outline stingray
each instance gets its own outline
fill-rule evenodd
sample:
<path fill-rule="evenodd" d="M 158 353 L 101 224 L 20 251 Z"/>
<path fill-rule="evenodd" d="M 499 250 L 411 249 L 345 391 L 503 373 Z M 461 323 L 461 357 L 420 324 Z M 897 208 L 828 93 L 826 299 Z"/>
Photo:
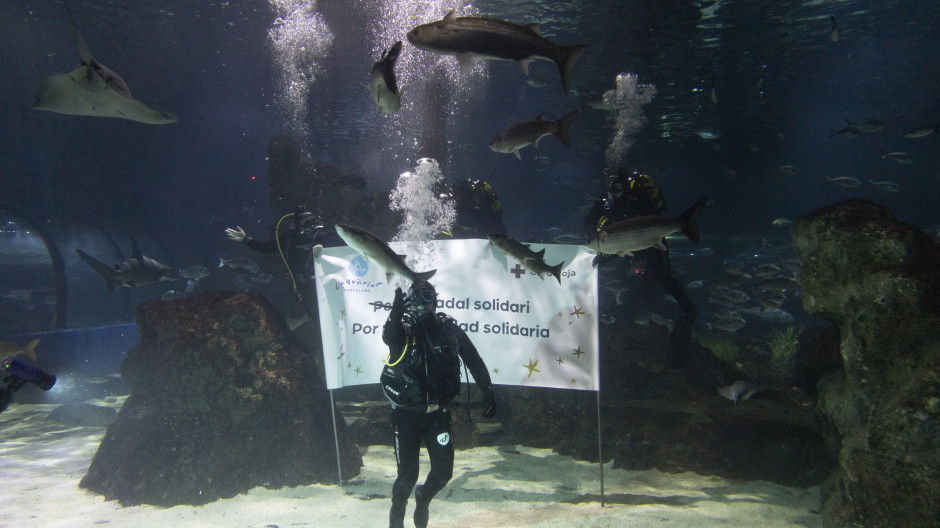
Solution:
<path fill-rule="evenodd" d="M 154 109 L 134 99 L 125 81 L 116 73 L 94 59 L 78 31 L 67 2 L 65 4 L 76 39 L 81 65 L 69 73 L 52 75 L 43 80 L 34 98 L 33 108 L 62 114 L 126 119 L 147 124 L 164 124 L 176 122 L 176 118 Z"/>

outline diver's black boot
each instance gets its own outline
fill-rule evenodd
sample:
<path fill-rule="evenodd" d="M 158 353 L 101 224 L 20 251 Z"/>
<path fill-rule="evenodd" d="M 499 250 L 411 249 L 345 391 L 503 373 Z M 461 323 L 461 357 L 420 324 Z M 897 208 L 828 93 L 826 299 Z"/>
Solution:
<path fill-rule="evenodd" d="M 416 509 L 414 515 L 415 528 L 427 528 L 429 517 L 429 503 L 432 497 L 427 497 L 423 494 L 424 486 L 420 485 L 416 487 L 415 494 Z"/>
<path fill-rule="evenodd" d="M 399 503 L 393 501 L 389 516 L 389 528 L 403 528 L 404 519 L 407 502 L 403 501 Z"/>

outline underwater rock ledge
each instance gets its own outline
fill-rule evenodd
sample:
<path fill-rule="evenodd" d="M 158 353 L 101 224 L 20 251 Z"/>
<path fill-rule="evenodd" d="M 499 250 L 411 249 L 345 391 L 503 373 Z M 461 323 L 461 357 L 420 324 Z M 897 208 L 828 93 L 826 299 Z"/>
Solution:
<path fill-rule="evenodd" d="M 318 374 L 315 361 L 293 340 L 284 320 L 265 299 L 251 293 L 209 292 L 187 299 L 141 304 L 136 315 L 141 342 L 129 351 L 119 370 L 131 392 L 115 422 L 111 424 L 80 486 L 127 506 L 143 504 L 166 506 L 204 504 L 243 493 L 258 485 L 268 488 L 336 482 L 338 472 L 330 412 L 336 413 L 344 481 L 358 474 L 363 461 L 339 414 L 331 408 L 328 392 Z"/>
<path fill-rule="evenodd" d="M 864 200 L 850 200 L 812 212 L 796 220 L 792 227 L 794 248 L 804 261 L 799 279 L 806 311 L 840 324 L 842 368 L 826 375 L 820 382 L 817 409 L 825 429 L 833 436 L 830 445 L 838 445 L 840 467 L 824 492 L 824 527 L 940 527 L 940 259 L 935 241 L 917 227 L 895 220 L 886 207 Z"/>

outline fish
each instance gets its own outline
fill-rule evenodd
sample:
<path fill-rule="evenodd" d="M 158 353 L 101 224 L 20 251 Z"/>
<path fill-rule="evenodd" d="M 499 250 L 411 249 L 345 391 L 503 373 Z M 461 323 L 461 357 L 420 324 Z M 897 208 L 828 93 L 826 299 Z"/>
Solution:
<path fill-rule="evenodd" d="M 746 325 L 746 321 L 740 317 L 730 317 L 726 318 L 720 318 L 713 323 L 706 323 L 706 328 L 710 330 L 713 328 L 731 333 L 735 333 Z"/>
<path fill-rule="evenodd" d="M 788 290 L 799 290 L 800 288 L 799 283 L 791 277 L 772 277 L 766 279 L 754 286 L 754 289 L 758 291 L 775 291 L 784 292 Z"/>
<path fill-rule="evenodd" d="M 547 264 L 544 260 L 545 248 L 537 252 L 532 251 L 528 245 L 521 243 L 514 239 L 504 234 L 488 234 L 487 237 L 492 245 L 505 254 L 517 260 L 524 268 L 537 275 L 544 280 L 543 274 L 547 273 L 555 277 L 560 285 L 560 273 L 564 266 L 564 261 L 558 264 L 553 266 Z"/>
<path fill-rule="evenodd" d="M 178 271 L 183 278 L 193 280 L 198 280 L 209 276 L 210 272 L 206 267 L 202 266 L 191 266 L 182 270 Z"/>
<path fill-rule="evenodd" d="M 679 231 L 694 243 L 699 244 L 699 233 L 697 224 L 699 216 L 706 203 L 707 198 L 702 198 L 677 217 L 667 217 L 655 215 L 630 218 L 612 223 L 588 238 L 587 247 L 599 253 L 606 254 L 616 254 L 620 256 L 633 256 L 633 252 L 653 247 L 665 251 L 666 249 L 662 242 L 663 237 L 672 233 Z"/>
<path fill-rule="evenodd" d="M 664 326 L 671 332 L 674 328 L 674 321 L 671 319 L 652 312 L 650 315 L 650 321 L 660 325 Z"/>
<path fill-rule="evenodd" d="M 401 107 L 401 95 L 404 89 L 399 90 L 394 70 L 395 64 L 401 52 L 402 42 L 398 40 L 389 50 L 385 51 L 379 61 L 374 63 L 370 75 L 369 88 L 373 99 L 379 111 L 388 114 L 395 114 Z"/>
<path fill-rule="evenodd" d="M 570 139 L 568 135 L 568 127 L 579 111 L 575 110 L 569 113 L 557 121 L 549 121 L 545 119 L 543 114 L 534 119 L 521 121 L 513 124 L 498 134 L 489 144 L 490 149 L 499 153 L 511 153 L 521 160 L 520 150 L 525 147 L 531 145 L 537 149 L 540 138 L 550 134 L 555 135 L 565 146 L 570 148 Z"/>
<path fill-rule="evenodd" d="M 635 316 L 634 321 L 635 323 L 642 326 L 646 326 L 650 323 L 652 314 L 646 310 L 642 310 Z"/>
<path fill-rule="evenodd" d="M 903 135 L 905 138 L 909 138 L 911 139 L 924 137 L 928 135 L 936 133 L 940 133 L 940 122 L 938 124 L 932 127 L 924 127 L 911 130 Z"/>
<path fill-rule="evenodd" d="M 734 383 L 728 386 L 717 388 L 718 393 L 722 396 L 736 403 L 748 399 L 763 389 L 747 381 L 735 381 Z"/>
<path fill-rule="evenodd" d="M 830 38 L 831 42 L 838 42 L 840 38 L 840 35 L 837 22 L 834 16 L 830 16 L 831 25 Z"/>
<path fill-rule="evenodd" d="M 831 133 L 830 137 L 835 136 L 842 137 L 848 139 L 858 137 L 861 132 L 849 126 L 843 129 L 837 130 L 830 129 Z"/>
<path fill-rule="evenodd" d="M 450 10 L 442 20 L 417 26 L 407 33 L 407 38 L 411 44 L 420 49 L 439 54 L 455 55 L 461 66 L 467 67 L 474 57 L 516 61 L 527 77 L 529 64 L 536 59 L 548 60 L 555 63 L 561 76 L 563 91 L 567 93 L 574 64 L 589 45 L 560 46 L 539 35 L 537 25 L 524 26 L 494 18 L 472 17 L 457 17 L 455 10 Z"/>
<path fill-rule="evenodd" d="M 895 182 L 884 180 L 886 181 L 878 181 L 868 180 L 870 184 L 874 185 L 878 189 L 885 192 L 899 192 L 899 185 Z"/>
<path fill-rule="evenodd" d="M 80 66 L 68 73 L 51 75 L 42 81 L 34 97 L 32 109 L 68 115 L 119 118 L 147 124 L 168 124 L 178 121 L 175 117 L 152 108 L 133 98 L 127 84 L 122 77 L 93 58 L 78 31 L 67 2 L 65 6 L 76 37 L 76 42 L 80 59 Z"/>
<path fill-rule="evenodd" d="M 765 263 L 758 266 L 754 271 L 754 275 L 761 278 L 765 278 L 773 276 L 778 275 L 782 272 L 782 268 L 772 263 Z"/>
<path fill-rule="evenodd" d="M 913 160 L 909 154 L 905 152 L 896 151 L 892 152 L 885 152 L 881 158 L 882 160 L 889 159 L 894 162 L 900 164 L 909 164 L 913 162 Z"/>
<path fill-rule="evenodd" d="M 758 316 L 761 320 L 772 323 L 788 324 L 793 322 L 795 318 L 792 314 L 783 310 L 779 308 L 766 308 L 762 310 Z"/>
<path fill-rule="evenodd" d="M 832 183 L 841 187 L 848 188 L 852 188 L 861 185 L 861 181 L 853 177 L 841 177 L 831 178 L 827 177 L 827 182 Z"/>
<path fill-rule="evenodd" d="M 37 361 L 35 349 L 40 341 L 40 338 L 36 338 L 25 345 L 21 345 L 10 342 L 0 341 L 0 358 L 11 358 L 21 355 L 25 356 L 33 362 Z"/>
<path fill-rule="evenodd" d="M 179 291 L 172 289 L 168 290 L 161 295 L 161 300 L 167 301 L 183 299 L 188 297 L 188 293 L 185 291 Z"/>
<path fill-rule="evenodd" d="M 780 172 L 785 175 L 790 176 L 795 176 L 799 174 L 799 170 L 797 167 L 790 165 L 781 165 L 777 167 L 776 166 L 775 170 Z"/>
<path fill-rule="evenodd" d="M 704 287 L 705 283 L 705 281 L 700 279 L 698 280 L 692 281 L 690 282 L 686 285 L 687 289 L 695 289 Z"/>
<path fill-rule="evenodd" d="M 173 269 L 153 259 L 142 254 L 134 238 L 132 236 L 132 257 L 127 259 L 122 262 L 111 267 L 95 259 L 80 249 L 75 250 L 81 259 L 106 280 L 109 289 L 112 293 L 118 286 L 129 287 L 137 287 L 151 284 L 157 282 L 177 280 L 167 276 Z"/>
<path fill-rule="evenodd" d="M 384 241 L 364 228 L 347 224 L 336 224 L 335 229 L 337 233 L 346 243 L 349 247 L 358 252 L 370 262 L 386 272 L 386 279 L 390 282 L 393 274 L 415 283 L 425 283 L 436 273 L 436 269 L 420 272 L 413 271 L 405 264 L 403 255 L 396 254 Z"/>
<path fill-rule="evenodd" d="M 719 139 L 723 136 L 720 131 L 712 129 L 701 129 L 695 132 L 701 138 L 708 141 L 713 140 Z"/>
<path fill-rule="evenodd" d="M 853 122 L 846 119 L 849 128 L 861 133 L 871 133 L 879 131 L 884 128 L 886 124 L 885 122 L 875 118 L 868 118 L 855 122 Z"/>
<path fill-rule="evenodd" d="M 584 237 L 580 235 L 570 234 L 559 234 L 553 238 L 553 242 L 560 244 L 582 244 L 584 241 Z"/>
<path fill-rule="evenodd" d="M 772 225 L 776 226 L 777 227 L 783 227 L 791 225 L 793 221 L 786 218 L 777 218 L 772 221 Z"/>
<path fill-rule="evenodd" d="M 252 258 L 245 256 L 240 256 L 227 259 L 220 256 L 218 267 L 221 268 L 226 267 L 233 271 L 250 274 L 255 274 L 260 270 L 260 266 Z"/>

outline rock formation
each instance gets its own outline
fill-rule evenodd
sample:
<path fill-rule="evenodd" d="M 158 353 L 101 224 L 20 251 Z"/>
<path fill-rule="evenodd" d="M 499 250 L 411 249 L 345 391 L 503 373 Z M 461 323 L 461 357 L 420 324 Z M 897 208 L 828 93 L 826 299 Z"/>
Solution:
<path fill-rule="evenodd" d="M 316 360 L 295 344 L 282 317 L 260 296 L 243 293 L 208 292 L 192 298 L 141 304 L 136 317 L 141 342 L 129 351 L 119 370 L 131 393 L 111 425 L 80 485 L 126 506 L 141 504 L 165 506 L 205 503 L 243 493 L 256 486 L 272 488 L 338 481 L 337 458 L 332 425 L 336 415 L 344 480 L 358 474 L 362 461 L 358 450 L 348 435 L 344 420 L 331 406 L 325 384 L 317 375 Z"/>
<path fill-rule="evenodd" d="M 864 200 L 851 200 L 804 215 L 792 225 L 794 248 L 804 261 L 799 279 L 806 311 L 840 324 L 842 368 L 827 374 L 819 383 L 817 410 L 834 437 L 828 442 L 839 449 L 840 471 L 831 479 L 823 510 L 825 527 L 940 527 L 940 261 L 935 243 L 922 230 L 894 219 L 886 208 Z"/>

